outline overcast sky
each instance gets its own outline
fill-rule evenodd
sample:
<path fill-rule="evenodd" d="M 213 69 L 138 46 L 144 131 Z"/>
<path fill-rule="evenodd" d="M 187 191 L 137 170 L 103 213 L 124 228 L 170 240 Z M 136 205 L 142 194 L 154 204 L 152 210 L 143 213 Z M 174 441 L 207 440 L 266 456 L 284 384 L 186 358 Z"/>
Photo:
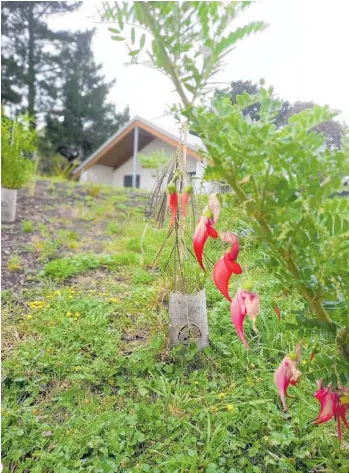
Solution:
<path fill-rule="evenodd" d="M 269 24 L 268 29 L 241 42 L 228 58 L 227 65 L 218 80 L 229 82 L 233 80 L 246 79 L 256 81 L 263 77 L 268 85 L 273 85 L 279 96 L 290 101 L 313 101 L 322 105 L 327 104 L 334 108 L 342 111 L 339 118 L 349 123 L 349 64 L 348 60 L 349 34 L 349 2 L 344 0 L 267 0 L 261 2 L 257 2 L 240 15 L 235 24 L 239 26 L 253 20 L 263 20 Z M 93 27 L 97 29 L 93 45 L 96 60 L 103 64 L 105 74 L 109 79 L 116 78 L 116 82 L 110 97 L 119 110 L 129 104 L 131 116 L 136 115 L 155 121 L 160 125 L 171 125 L 172 119 L 168 117 L 161 117 L 176 99 L 168 79 L 155 70 L 142 66 L 127 66 L 123 64 L 129 60 L 124 44 L 110 40 L 111 34 L 105 25 L 96 24 L 94 18 L 97 1 L 85 1 L 78 12 L 53 19 L 49 22 L 56 28 L 84 29 Z"/>

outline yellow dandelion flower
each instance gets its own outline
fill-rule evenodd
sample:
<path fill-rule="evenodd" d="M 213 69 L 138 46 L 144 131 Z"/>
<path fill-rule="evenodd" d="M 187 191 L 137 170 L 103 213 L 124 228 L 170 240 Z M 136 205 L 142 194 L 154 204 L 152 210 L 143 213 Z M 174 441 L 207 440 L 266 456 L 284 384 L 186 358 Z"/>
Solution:
<path fill-rule="evenodd" d="M 223 399 L 225 397 L 225 393 L 219 393 L 218 397 L 219 399 Z"/>
<path fill-rule="evenodd" d="M 234 406 L 232 404 L 228 404 L 226 405 L 226 409 L 228 412 L 232 412 L 234 410 Z"/>
<path fill-rule="evenodd" d="M 31 320 L 32 319 L 32 315 L 28 315 L 26 316 L 27 320 Z"/>

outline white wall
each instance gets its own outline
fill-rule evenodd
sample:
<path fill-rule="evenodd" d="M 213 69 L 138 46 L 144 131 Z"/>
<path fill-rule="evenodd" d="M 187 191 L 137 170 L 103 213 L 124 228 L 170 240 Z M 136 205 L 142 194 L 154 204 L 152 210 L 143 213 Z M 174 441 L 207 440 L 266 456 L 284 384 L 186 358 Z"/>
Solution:
<path fill-rule="evenodd" d="M 158 139 L 155 139 L 139 151 L 139 155 L 150 156 L 155 152 L 162 152 L 168 159 L 172 158 L 177 149 Z M 140 176 L 140 188 L 144 190 L 152 190 L 156 182 L 155 171 L 152 169 L 146 169 L 141 167 L 139 160 L 137 160 L 136 174 Z M 133 157 L 126 162 L 114 171 L 112 181 L 114 186 L 119 187 L 124 187 L 124 175 L 132 175 L 133 169 Z M 188 156 L 187 163 L 187 167 L 188 171 L 196 171 L 197 159 Z"/>
<path fill-rule="evenodd" d="M 124 176 L 133 174 L 133 158 L 131 158 L 116 169 L 110 167 L 97 164 L 93 165 L 88 170 L 81 173 L 80 180 L 82 182 L 93 182 L 111 185 L 118 187 L 124 187 Z M 176 151 L 176 148 L 158 139 L 155 139 L 138 152 L 140 155 L 150 156 L 155 152 L 162 152 L 168 159 L 172 158 Z M 140 176 L 140 188 L 144 190 L 152 190 L 156 181 L 155 171 L 152 169 L 148 169 L 142 168 L 138 159 L 137 161 L 136 174 Z M 198 172 L 199 167 L 197 165 L 201 163 L 191 156 L 187 156 L 187 168 L 188 172 Z M 194 180 L 194 184 L 197 189 L 199 189 L 201 185 L 201 181 L 199 182 Z"/>
<path fill-rule="evenodd" d="M 219 192 L 219 183 L 214 181 L 203 182 L 202 179 L 203 174 L 204 176 L 204 171 L 207 164 L 207 160 L 205 159 L 204 158 L 203 162 L 199 161 L 196 161 L 196 175 L 194 180 L 193 178 L 194 189 L 195 187 L 195 192 L 198 194 L 209 194 L 215 192 Z"/>
<path fill-rule="evenodd" d="M 80 178 L 80 182 L 92 182 L 109 185 L 112 185 L 113 169 L 112 167 L 96 164 L 92 166 L 87 170 L 82 172 Z"/>

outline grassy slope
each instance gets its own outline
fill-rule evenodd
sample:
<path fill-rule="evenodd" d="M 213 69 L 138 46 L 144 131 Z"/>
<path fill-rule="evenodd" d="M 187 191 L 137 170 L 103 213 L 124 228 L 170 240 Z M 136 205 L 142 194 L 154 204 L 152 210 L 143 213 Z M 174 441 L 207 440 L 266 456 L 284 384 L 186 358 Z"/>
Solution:
<path fill-rule="evenodd" d="M 313 426 L 310 421 L 317 415 L 318 405 L 312 397 L 313 387 L 305 380 L 293 392 L 296 398 L 288 400 L 291 414 L 283 415 L 272 382 L 272 373 L 282 357 L 294 347 L 293 333 L 283 331 L 284 320 L 279 325 L 270 305 L 275 289 L 273 279 L 257 267 L 248 275 L 256 280 L 262 299 L 262 313 L 257 323 L 260 332 L 257 336 L 248 328 L 247 333 L 252 349 L 248 354 L 238 339 L 230 322 L 229 307 L 208 279 L 206 286 L 209 314 L 211 346 L 201 354 L 194 348 L 169 350 L 167 336 L 166 290 L 161 275 L 149 267 L 164 232 L 148 229 L 144 243 L 145 253 L 140 253 L 140 240 L 145 220 L 139 209 L 126 209 L 127 217 L 120 225 L 120 206 L 108 214 L 110 239 L 105 241 L 104 255 L 82 252 L 78 241 L 70 248 L 66 259 L 51 262 L 38 274 L 42 284 L 18 297 L 8 292 L 3 297 L 3 308 L 5 343 L 3 425 L 3 453 L 6 471 L 39 473 L 104 472 L 202 472 L 211 473 L 288 472 L 347 472 L 349 467 L 347 452 L 348 434 L 339 451 L 334 422 L 324 426 Z M 258 258 L 259 252 L 250 238 L 243 243 L 240 259 L 245 268 Z M 105 200 L 96 205 L 89 200 L 89 219 L 99 228 L 110 194 L 105 194 Z M 223 229 L 235 228 L 241 230 L 247 224 L 226 211 L 219 225 Z M 280 301 L 282 315 L 288 314 L 298 302 L 290 296 Z M 220 243 L 211 241 L 209 253 L 214 260 L 222 250 Z M 239 280 L 237 276 L 230 289 L 233 294 Z"/>

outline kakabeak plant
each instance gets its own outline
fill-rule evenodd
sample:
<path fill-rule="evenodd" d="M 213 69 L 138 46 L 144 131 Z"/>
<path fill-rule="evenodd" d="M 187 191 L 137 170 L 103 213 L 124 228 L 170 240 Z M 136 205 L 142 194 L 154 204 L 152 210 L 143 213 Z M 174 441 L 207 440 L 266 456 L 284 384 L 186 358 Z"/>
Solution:
<path fill-rule="evenodd" d="M 113 40 L 126 42 L 131 62 L 154 67 L 170 78 L 180 98 L 180 104 L 171 107 L 176 116 L 186 117 L 192 130 L 196 131 L 205 146 L 202 151 L 208 162 L 205 172 L 205 180 L 223 180 L 230 185 L 236 201 L 242 205 L 249 218 L 256 237 L 264 249 L 264 265 L 277 277 L 281 296 L 286 289 L 296 291 L 304 302 L 303 310 L 295 314 L 297 323 L 288 324 L 289 328 L 296 330 L 300 339 L 306 339 L 313 348 L 313 360 L 306 375 L 328 389 L 314 394 L 321 402 L 320 416 L 313 422 L 318 423 L 329 416 L 341 419 L 348 428 L 345 414 L 349 407 L 346 385 L 349 380 L 349 325 L 348 314 L 349 292 L 349 274 L 347 266 L 349 258 L 349 200 L 339 195 L 342 177 L 349 174 L 348 149 L 343 136 L 343 149 L 327 149 L 322 135 L 311 131 L 315 126 L 330 119 L 335 115 L 326 107 L 315 106 L 291 117 L 284 128 L 276 128 L 275 119 L 283 104 L 274 98 L 272 88 L 265 88 L 263 81 L 258 95 L 252 97 L 246 93 L 237 98 L 237 103 L 232 105 L 229 98 L 216 97 L 212 102 L 208 101 L 208 93 L 217 85 L 211 80 L 224 64 L 224 59 L 239 40 L 266 27 L 261 21 L 232 30 L 232 19 L 251 2 L 133 2 L 106 2 L 101 13 L 103 20 L 117 22 L 117 28 L 110 28 Z M 231 303 L 232 319 L 240 337 L 247 346 L 242 330 L 242 324 L 246 315 L 254 319 L 258 313 L 259 301 L 250 288 L 241 287 Z M 286 410 L 285 398 L 288 385 L 297 384 L 300 378 L 299 364 L 300 352 L 299 346 L 296 351 L 285 356 L 275 374 L 275 382 Z M 202 250 L 209 236 L 218 237 L 212 210 L 209 206 L 204 211 L 194 235 L 194 249 L 200 265 L 203 269 Z M 236 247 L 225 260 L 225 267 L 219 260 L 214 275 L 215 283 L 224 296 L 230 299 L 227 286 L 231 270 L 230 262 L 236 263 L 237 252 Z M 242 112 L 255 103 L 260 104 L 260 120 L 254 122 Z M 124 32 L 131 27 L 131 42 L 127 41 Z M 280 317 L 278 305 L 274 303 L 275 314 Z M 316 353 L 314 347 L 322 345 L 322 350 Z"/>
<path fill-rule="evenodd" d="M 152 194 L 150 207 L 149 216 L 154 219 L 158 227 L 161 228 L 165 225 L 167 215 L 170 215 L 170 223 L 163 243 L 160 247 L 152 265 L 156 265 L 165 248 L 171 245 L 171 249 L 167 259 L 163 264 L 166 269 L 168 289 L 186 293 L 192 293 L 199 289 L 197 281 L 190 276 L 192 272 L 187 270 L 190 264 L 189 260 L 194 258 L 188 244 L 188 235 L 190 236 L 196 217 L 196 210 L 195 197 L 192 184 L 190 182 L 190 177 L 186 170 L 186 162 L 185 145 L 180 145 L 174 156 L 160 172 Z M 187 133 L 184 129 L 182 137 Z"/>

